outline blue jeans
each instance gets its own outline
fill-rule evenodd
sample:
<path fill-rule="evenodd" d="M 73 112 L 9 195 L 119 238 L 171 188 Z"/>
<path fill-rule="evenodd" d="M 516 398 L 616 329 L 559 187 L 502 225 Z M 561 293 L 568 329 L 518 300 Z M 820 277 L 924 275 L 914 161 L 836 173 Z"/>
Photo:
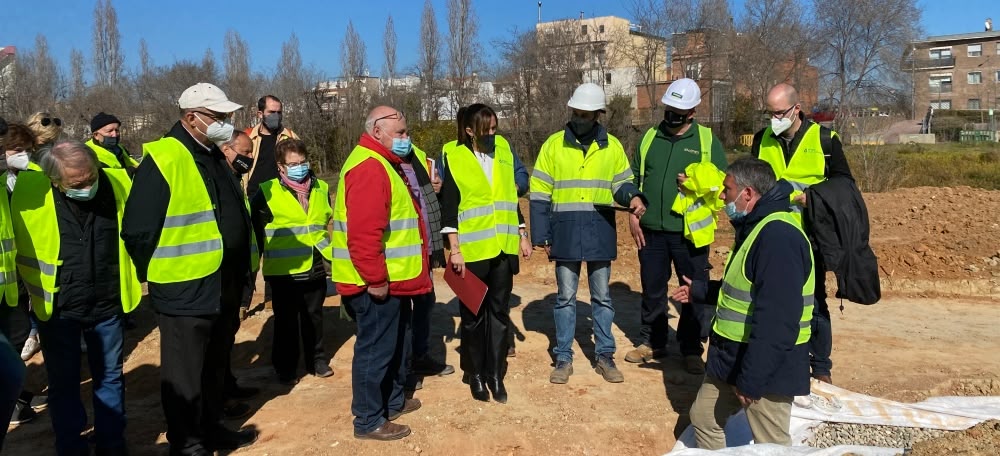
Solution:
<path fill-rule="evenodd" d="M 88 442 L 79 435 L 87 427 L 87 416 L 80 395 L 81 332 L 88 348 L 87 356 L 92 377 L 95 438 L 98 449 L 119 449 L 125 447 L 124 431 L 126 424 L 123 391 L 123 316 L 117 315 L 89 324 L 57 317 L 39 323 L 40 339 L 49 381 L 48 406 L 56 439 L 57 454 L 75 454 L 88 450 Z"/>
<path fill-rule="evenodd" d="M 556 329 L 556 346 L 553 351 L 557 361 L 571 362 L 573 357 L 572 344 L 575 336 L 576 318 L 577 291 L 582 262 L 561 262 L 556 262 L 557 299 L 553 312 Z M 587 262 L 587 269 L 591 298 L 593 330 L 597 356 L 613 356 L 616 350 L 615 340 L 611 333 L 611 328 L 615 313 L 610 297 L 609 286 L 611 261 L 606 261 Z"/>
<path fill-rule="evenodd" d="M 356 434 L 366 434 L 382 426 L 391 412 L 401 411 L 405 403 L 404 386 L 407 373 L 406 360 L 408 356 L 411 297 L 388 296 L 385 300 L 376 300 L 366 292 L 351 296 L 343 296 L 342 301 L 350 317 L 355 320 L 357 327 L 354 356 L 352 363 L 352 413 L 355 417 L 354 430 Z"/>
<path fill-rule="evenodd" d="M 0 410 L 0 451 L 2 451 L 3 442 L 6 434 L 8 425 L 19 396 L 25 375 L 25 368 L 24 364 L 4 333 L 0 330 L 0 374 Z M 6 307 L 6 302 L 0 304 Z"/>

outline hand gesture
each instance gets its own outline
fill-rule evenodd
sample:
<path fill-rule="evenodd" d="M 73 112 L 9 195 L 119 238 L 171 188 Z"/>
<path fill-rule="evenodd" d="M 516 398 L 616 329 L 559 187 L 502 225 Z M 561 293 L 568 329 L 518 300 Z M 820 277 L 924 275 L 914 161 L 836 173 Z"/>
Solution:
<path fill-rule="evenodd" d="M 692 280 L 685 276 L 681 276 L 681 282 L 684 284 L 675 289 L 671 296 L 671 298 L 680 303 L 686 304 L 691 302 L 691 290 Z"/>

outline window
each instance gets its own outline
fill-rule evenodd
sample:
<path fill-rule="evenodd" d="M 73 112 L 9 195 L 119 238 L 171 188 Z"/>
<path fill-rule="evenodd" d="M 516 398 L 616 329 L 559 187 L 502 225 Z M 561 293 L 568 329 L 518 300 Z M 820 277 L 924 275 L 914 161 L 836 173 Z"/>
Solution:
<path fill-rule="evenodd" d="M 606 84 L 610 85 L 612 82 L 612 73 L 608 72 L 609 73 L 605 73 L 605 84 Z"/>
<path fill-rule="evenodd" d="M 952 57 L 951 47 L 946 48 L 935 48 L 929 50 L 929 59 L 946 59 Z"/>
<path fill-rule="evenodd" d="M 981 107 L 980 99 L 969 99 L 967 103 L 967 109 L 972 110 L 977 110 L 981 109 L 980 105 Z"/>
<path fill-rule="evenodd" d="M 943 74 L 941 75 L 931 75 L 929 79 L 929 85 L 930 93 L 949 93 L 952 89 L 952 78 L 950 74 Z"/>
<path fill-rule="evenodd" d="M 996 51 L 997 55 L 1000 55 L 1000 42 L 996 43 Z"/>
<path fill-rule="evenodd" d="M 588 25 L 582 25 L 581 30 L 581 34 L 583 35 L 587 35 L 588 31 Z"/>
<path fill-rule="evenodd" d="M 603 24 L 598 26 L 598 33 L 604 33 L 605 31 L 605 27 Z M 998 45 L 998 54 L 1000 54 L 1000 45 Z"/>
<path fill-rule="evenodd" d="M 978 57 L 982 56 L 982 43 L 978 44 L 970 44 L 967 46 L 968 50 L 968 57 Z"/>
<path fill-rule="evenodd" d="M 1000 82 L 1000 70 L 997 70 L 996 75 L 995 74 L 996 78 L 995 81 L 998 82 Z"/>
<path fill-rule="evenodd" d="M 981 84 L 982 82 L 982 73 L 977 71 L 978 72 L 969 72 L 968 75 L 968 84 Z"/>
<path fill-rule="evenodd" d="M 935 100 L 930 103 L 932 109 L 939 110 L 937 109 L 951 110 L 951 100 Z"/>
<path fill-rule="evenodd" d="M 701 78 L 701 73 L 702 65 L 699 61 L 699 63 L 688 63 L 685 67 L 685 77 L 696 80 Z"/>

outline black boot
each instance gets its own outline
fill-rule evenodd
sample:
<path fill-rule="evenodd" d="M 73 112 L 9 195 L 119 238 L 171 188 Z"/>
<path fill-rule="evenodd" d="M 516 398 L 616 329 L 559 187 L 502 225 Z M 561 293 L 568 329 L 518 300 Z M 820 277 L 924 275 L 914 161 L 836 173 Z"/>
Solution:
<path fill-rule="evenodd" d="M 492 394 L 494 400 L 500 403 L 507 403 L 508 395 L 502 379 L 498 377 L 486 377 L 486 386 Z"/>
<path fill-rule="evenodd" d="M 469 383 L 471 392 L 474 399 L 481 401 L 489 401 L 490 397 L 485 385 L 483 377 L 477 374 L 469 375 Z"/>

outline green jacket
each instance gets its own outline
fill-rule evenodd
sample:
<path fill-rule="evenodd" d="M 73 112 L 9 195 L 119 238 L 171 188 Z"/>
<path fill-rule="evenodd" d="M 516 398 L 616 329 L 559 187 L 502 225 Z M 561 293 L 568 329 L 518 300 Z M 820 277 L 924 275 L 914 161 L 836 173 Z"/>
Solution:
<path fill-rule="evenodd" d="M 639 185 L 640 175 L 644 176 L 643 192 L 648 201 L 648 207 L 640 222 L 643 227 L 650 230 L 680 232 L 684 232 L 683 215 L 671 212 L 671 207 L 678 193 L 677 175 L 683 172 L 688 165 L 699 162 L 701 158 L 700 141 L 697 133 L 696 122 L 692 122 L 691 126 L 684 134 L 670 139 L 662 122 L 646 156 L 643 173 L 638 168 L 641 143 L 637 146 L 631 162 L 635 185 Z M 713 133 L 711 160 L 719 170 L 725 171 L 728 164 L 722 144 Z"/>

